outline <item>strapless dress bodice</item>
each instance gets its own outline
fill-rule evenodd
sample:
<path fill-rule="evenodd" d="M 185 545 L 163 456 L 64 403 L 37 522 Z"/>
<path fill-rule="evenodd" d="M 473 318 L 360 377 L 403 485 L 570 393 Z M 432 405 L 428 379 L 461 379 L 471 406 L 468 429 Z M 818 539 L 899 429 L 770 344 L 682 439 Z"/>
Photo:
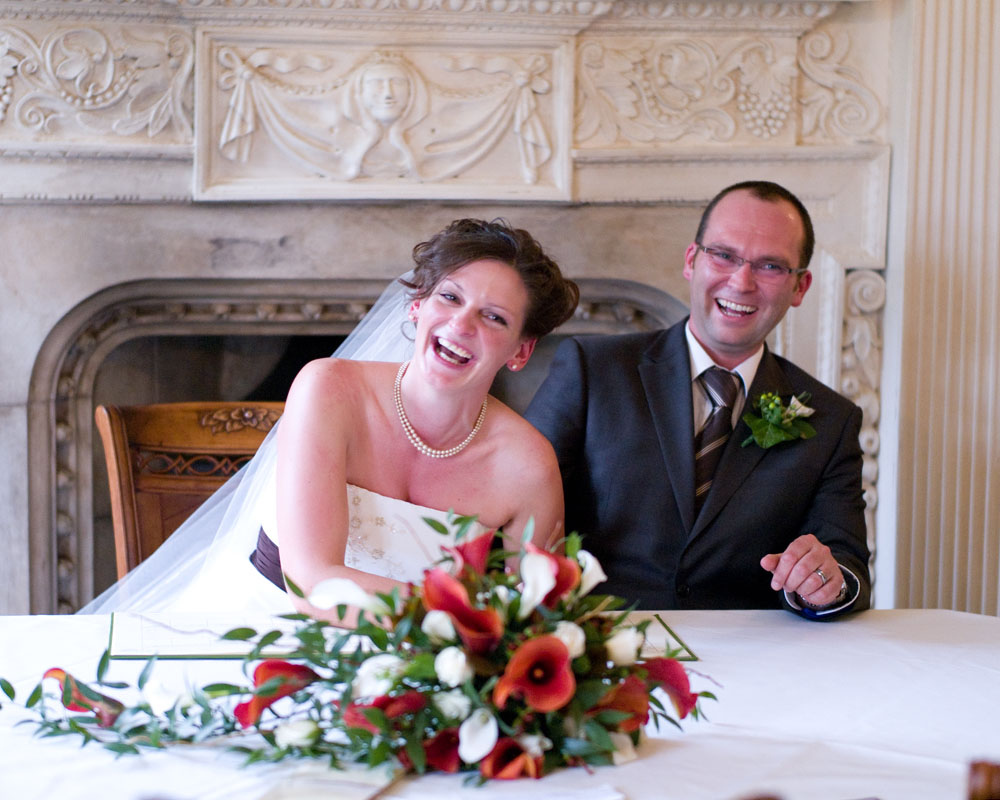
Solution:
<path fill-rule="evenodd" d="M 448 512 L 430 508 L 376 493 L 362 487 L 347 484 L 348 513 L 349 532 L 345 554 L 345 565 L 366 572 L 406 582 L 420 582 L 424 571 L 441 557 L 441 546 L 453 544 L 453 536 L 440 534 L 426 522 L 425 518 L 433 519 L 447 525 Z M 280 547 L 273 501 L 260 511 L 262 525 L 268 536 Z M 477 522 L 467 535 L 475 536 L 488 530 Z"/>

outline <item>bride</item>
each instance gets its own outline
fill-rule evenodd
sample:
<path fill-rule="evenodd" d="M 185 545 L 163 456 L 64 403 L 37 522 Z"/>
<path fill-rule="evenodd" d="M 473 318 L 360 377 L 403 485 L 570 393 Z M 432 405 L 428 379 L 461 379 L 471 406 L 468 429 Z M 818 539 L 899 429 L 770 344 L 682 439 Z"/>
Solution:
<path fill-rule="evenodd" d="M 364 321 L 335 356 L 308 363 L 294 380 L 281 421 L 248 468 L 207 503 L 150 558 L 83 611 L 138 610 L 253 610 L 281 613 L 293 610 L 333 618 L 285 589 L 284 574 L 306 592 L 325 578 L 346 577 L 370 591 L 386 591 L 418 579 L 447 542 L 423 518 L 444 519 L 448 511 L 478 515 L 479 530 L 502 529 L 508 547 L 515 546 L 532 518 L 535 544 L 545 545 L 559 536 L 564 513 L 559 465 L 547 440 L 514 411 L 487 393 L 499 369 L 521 370 L 530 358 L 537 340 L 569 318 L 578 302 L 578 290 L 528 233 L 499 221 L 461 219 L 413 249 L 415 269 L 399 281 L 407 299 L 390 289 Z M 368 359 L 398 356 L 400 341 L 413 355 L 399 363 Z M 408 318 L 414 325 L 413 344 L 405 339 L 400 324 Z"/>

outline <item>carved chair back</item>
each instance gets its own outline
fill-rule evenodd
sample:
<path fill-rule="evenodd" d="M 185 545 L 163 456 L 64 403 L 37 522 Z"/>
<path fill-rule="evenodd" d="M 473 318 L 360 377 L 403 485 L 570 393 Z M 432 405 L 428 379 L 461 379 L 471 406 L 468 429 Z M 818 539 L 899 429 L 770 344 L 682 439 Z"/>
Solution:
<path fill-rule="evenodd" d="M 170 403 L 135 406 L 97 406 L 94 417 L 102 442 L 108 471 L 118 578 L 122 577 L 157 549 L 196 508 L 251 458 L 283 411 L 283 402 L 223 402 Z"/>

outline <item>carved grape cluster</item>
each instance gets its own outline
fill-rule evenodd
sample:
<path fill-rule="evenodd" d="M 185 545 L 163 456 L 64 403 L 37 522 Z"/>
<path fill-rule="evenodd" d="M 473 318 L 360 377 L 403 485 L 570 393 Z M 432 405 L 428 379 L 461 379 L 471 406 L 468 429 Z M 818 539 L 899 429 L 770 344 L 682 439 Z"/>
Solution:
<path fill-rule="evenodd" d="M 768 98 L 763 98 L 755 89 L 744 86 L 740 91 L 737 98 L 738 108 L 742 116 L 745 127 L 758 138 L 767 139 L 778 135 L 784 127 L 793 104 L 790 91 L 769 94 Z"/>
<path fill-rule="evenodd" d="M 13 92 L 13 76 L 16 70 L 18 60 L 11 55 L 0 50 L 0 123 L 5 119 L 6 112 L 9 107 L 12 100 Z"/>

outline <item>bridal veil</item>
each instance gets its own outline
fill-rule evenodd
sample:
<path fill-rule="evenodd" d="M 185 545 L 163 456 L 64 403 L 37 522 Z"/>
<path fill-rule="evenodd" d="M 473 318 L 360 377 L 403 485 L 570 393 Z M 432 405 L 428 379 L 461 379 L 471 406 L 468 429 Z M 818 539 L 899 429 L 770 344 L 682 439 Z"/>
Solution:
<path fill-rule="evenodd" d="M 214 494 L 147 559 L 77 613 L 108 613 L 112 611 L 156 611 L 170 608 L 176 599 L 201 576 L 223 574 L 225 565 L 245 562 L 254 548 L 261 525 L 259 509 L 265 491 L 273 491 L 277 456 L 276 424 L 251 461 Z M 408 289 L 400 282 L 413 277 L 411 271 L 391 283 L 370 310 L 335 352 L 332 357 L 374 361 L 401 362 L 412 356 L 413 342 L 403 332 L 409 305 Z"/>

